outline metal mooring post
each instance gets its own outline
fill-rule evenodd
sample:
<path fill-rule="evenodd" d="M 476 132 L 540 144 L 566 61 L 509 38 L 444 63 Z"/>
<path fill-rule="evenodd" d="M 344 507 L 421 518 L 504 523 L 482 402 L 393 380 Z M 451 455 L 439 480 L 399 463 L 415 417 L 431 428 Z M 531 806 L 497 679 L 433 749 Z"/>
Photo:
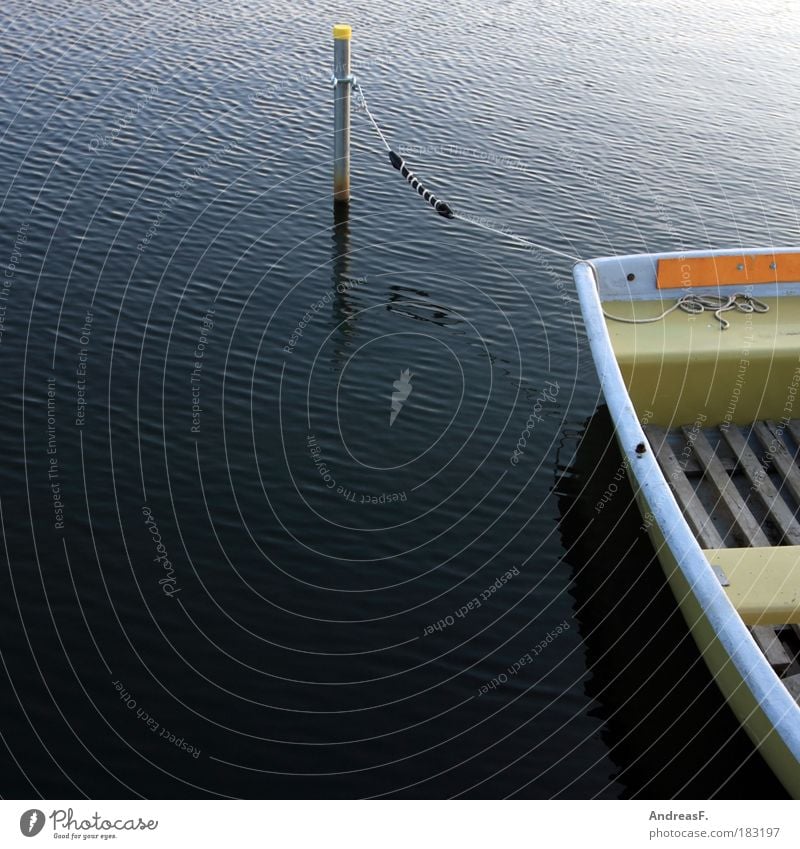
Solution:
<path fill-rule="evenodd" d="M 338 24 L 333 26 L 334 47 L 334 203 L 349 203 L 350 197 L 350 111 L 352 78 L 350 68 L 350 50 L 351 26 L 344 24 Z"/>

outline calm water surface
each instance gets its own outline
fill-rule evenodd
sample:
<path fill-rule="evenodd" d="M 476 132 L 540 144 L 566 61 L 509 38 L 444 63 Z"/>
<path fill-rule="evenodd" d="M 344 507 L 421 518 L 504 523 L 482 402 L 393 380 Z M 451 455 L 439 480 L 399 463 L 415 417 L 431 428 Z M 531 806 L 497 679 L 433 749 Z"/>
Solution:
<path fill-rule="evenodd" d="M 394 173 L 363 113 L 354 115 L 351 211 L 334 217 L 331 202 L 331 27 L 335 15 L 354 24 L 353 62 L 375 115 L 416 172 L 459 210 L 573 255 L 797 242 L 797 11 L 791 3 L 498 2 L 477 11 L 472 3 L 343 4 L 250 2 L 68 3 L 7 1 L 0 12 L 0 204 L 0 338 L 2 581 L 1 596 L 3 796 L 485 796 L 554 797 L 781 794 L 736 729 L 687 640 L 621 490 L 616 521 L 593 510 L 618 465 L 606 416 L 598 419 L 599 389 L 572 295 L 569 261 L 529 251 L 510 239 L 437 217 Z M 635 644 L 652 646 L 645 663 L 630 664 L 611 626 L 636 620 Z M 666 704 L 671 718 L 652 732 L 653 709 Z M 605 616 L 622 595 L 624 616 Z"/>

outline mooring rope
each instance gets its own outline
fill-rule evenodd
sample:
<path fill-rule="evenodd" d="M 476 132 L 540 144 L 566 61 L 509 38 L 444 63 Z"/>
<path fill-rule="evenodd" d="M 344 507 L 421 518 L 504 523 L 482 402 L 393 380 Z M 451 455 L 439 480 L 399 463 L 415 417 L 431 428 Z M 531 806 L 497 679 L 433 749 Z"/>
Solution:
<path fill-rule="evenodd" d="M 690 314 L 698 315 L 710 310 L 721 324 L 720 330 L 727 330 L 731 323 L 722 317 L 723 312 L 734 310 L 745 313 L 765 313 L 769 311 L 769 306 L 753 296 L 743 293 L 737 293 L 728 297 L 708 295 L 685 295 L 679 298 L 674 304 L 659 315 L 654 317 L 636 319 L 612 315 L 603 310 L 603 315 L 607 318 L 614 321 L 631 324 L 647 324 L 661 321 L 674 311 L 679 309 Z"/>
<path fill-rule="evenodd" d="M 508 237 L 521 243 L 532 249 L 543 251 L 568 259 L 574 262 L 579 262 L 581 258 L 541 244 L 535 243 L 504 228 L 499 228 L 473 218 L 454 212 L 454 217 L 459 220 L 466 222 L 480 228 Z"/>
<path fill-rule="evenodd" d="M 538 244 L 507 230 L 462 214 L 453 209 L 451 205 L 442 200 L 437 198 L 433 192 L 425 188 L 419 179 L 408 167 L 405 162 L 391 147 L 369 108 L 364 92 L 358 79 L 354 77 L 353 84 L 358 92 L 364 111 L 389 154 L 390 163 L 396 168 L 416 192 L 434 208 L 434 210 L 447 219 L 456 219 L 488 231 L 512 238 L 530 248 L 545 252 L 574 261 L 580 261 L 579 257 L 558 250 L 545 245 Z"/>
<path fill-rule="evenodd" d="M 369 108 L 359 80 L 354 78 L 354 84 L 360 97 L 365 112 L 388 152 L 390 162 L 395 169 L 399 171 L 413 189 L 441 215 L 446 218 L 451 219 L 455 217 L 454 212 L 446 202 L 437 198 L 431 190 L 425 188 L 421 182 L 407 166 L 404 160 L 390 146 Z"/>
<path fill-rule="evenodd" d="M 354 86 L 357 88 L 364 110 L 388 152 L 391 152 L 391 148 L 384 135 L 369 109 L 363 90 L 358 79 L 354 77 Z"/>
<path fill-rule="evenodd" d="M 461 214 L 444 201 L 437 199 L 433 192 L 425 188 L 420 181 L 407 166 L 404 160 L 392 149 L 369 107 L 361 85 L 357 78 L 353 77 L 352 82 L 359 95 L 364 111 L 388 153 L 391 165 L 399 171 L 409 184 L 443 217 L 462 221 L 482 229 L 508 237 L 532 249 L 548 253 L 577 262 L 581 261 L 579 257 L 532 241 L 503 228 L 495 226 L 485 220 Z M 729 329 L 730 323 L 721 314 L 733 310 L 745 313 L 765 313 L 769 311 L 769 306 L 753 296 L 743 293 L 737 293 L 727 297 L 708 295 L 685 295 L 677 299 L 676 303 L 657 316 L 638 319 L 612 315 L 603 310 L 603 314 L 607 319 L 628 324 L 647 324 L 661 321 L 678 309 L 690 314 L 697 315 L 710 310 L 719 322 L 721 330 Z"/>

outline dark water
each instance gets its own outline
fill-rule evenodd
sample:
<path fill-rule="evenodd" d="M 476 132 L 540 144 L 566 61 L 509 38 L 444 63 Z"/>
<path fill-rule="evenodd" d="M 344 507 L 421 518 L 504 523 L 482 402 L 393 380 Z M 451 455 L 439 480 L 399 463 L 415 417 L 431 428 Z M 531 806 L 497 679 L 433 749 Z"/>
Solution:
<path fill-rule="evenodd" d="M 354 116 L 351 214 L 334 218 L 331 203 L 331 12 L 324 4 L 212 3 L 11 3 L 0 10 L 2 336 L 0 340 L 2 577 L 1 595 L 3 796 L 521 796 L 725 795 L 739 793 L 744 772 L 766 796 L 781 793 L 731 724 L 664 594 L 645 629 L 673 635 L 691 675 L 677 677 L 658 651 L 632 670 L 602 649 L 614 641 L 597 623 L 597 551 L 629 592 L 631 568 L 649 576 L 643 599 L 661 586 L 635 518 L 598 520 L 592 500 L 615 474 L 591 453 L 611 445 L 610 429 L 594 426 L 576 455 L 577 437 L 599 404 L 599 390 L 570 289 L 569 261 L 545 258 L 497 235 L 439 218 L 392 172 L 363 114 Z M 404 4 L 403 11 L 364 2 L 340 5 L 334 14 L 354 24 L 354 63 L 377 118 L 416 171 L 457 208 L 572 255 L 796 242 L 796 11 L 788 1 L 712 5 L 597 2 Z M 625 733 L 669 695 L 690 719 L 698 690 L 705 694 L 699 736 L 666 722 L 663 741 Z M 711 750 L 721 750 L 724 770 L 703 768 Z M 393 391 L 404 399 L 390 427 Z"/>

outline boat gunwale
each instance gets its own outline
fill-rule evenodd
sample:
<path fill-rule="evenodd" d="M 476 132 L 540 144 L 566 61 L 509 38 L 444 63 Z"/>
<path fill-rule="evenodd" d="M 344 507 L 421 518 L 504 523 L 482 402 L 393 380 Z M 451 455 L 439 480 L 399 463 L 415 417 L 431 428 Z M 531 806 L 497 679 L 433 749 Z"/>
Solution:
<path fill-rule="evenodd" d="M 624 456 L 635 479 L 634 486 L 646 501 L 651 514 L 694 596 L 728 657 L 771 725 L 791 754 L 800 762 L 800 707 L 773 670 L 730 600 L 685 519 L 652 451 L 637 452 L 636 447 L 648 442 L 624 382 L 603 313 L 596 260 L 577 262 L 572 271 L 596 369 Z M 670 256 L 709 256 L 709 252 L 631 255 L 654 266 L 657 259 Z M 745 251 L 751 254 L 782 250 L 775 248 Z M 719 253 L 729 255 L 744 252 L 739 249 Z M 604 260 L 624 261 L 626 257 L 611 257 Z"/>

